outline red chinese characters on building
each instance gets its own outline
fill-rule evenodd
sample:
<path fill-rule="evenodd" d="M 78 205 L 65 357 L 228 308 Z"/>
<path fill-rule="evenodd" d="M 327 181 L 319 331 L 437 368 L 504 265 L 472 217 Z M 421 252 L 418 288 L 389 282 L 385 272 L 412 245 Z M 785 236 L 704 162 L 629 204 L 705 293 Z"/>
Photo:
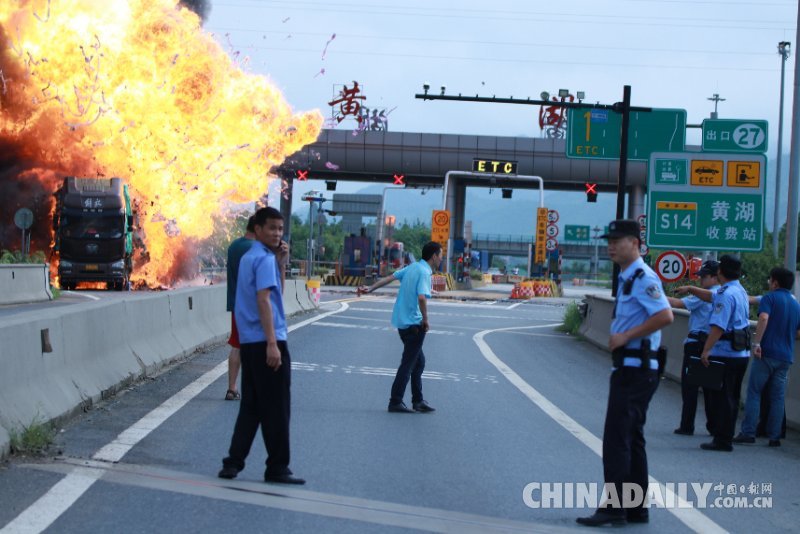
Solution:
<path fill-rule="evenodd" d="M 361 89 L 356 81 L 353 81 L 353 88 L 348 88 L 344 85 L 337 98 L 328 103 L 331 107 L 338 105 L 339 109 L 335 117 L 337 123 L 341 123 L 348 115 L 352 115 L 360 125 L 364 119 L 361 113 L 361 104 L 359 100 L 366 100 L 366 96 L 359 94 Z"/>

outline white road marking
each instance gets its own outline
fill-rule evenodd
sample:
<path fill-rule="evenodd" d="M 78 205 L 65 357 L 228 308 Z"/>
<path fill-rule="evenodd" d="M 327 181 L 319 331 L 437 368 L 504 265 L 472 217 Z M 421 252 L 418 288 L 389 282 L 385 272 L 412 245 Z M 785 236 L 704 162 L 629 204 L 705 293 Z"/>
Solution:
<path fill-rule="evenodd" d="M 77 501 L 97 480 L 96 473 L 76 469 L 52 487 L 41 497 L 0 530 L 1 534 L 38 533 L 46 529 Z M 120 434 L 111 442 L 103 447 L 93 455 L 92 460 L 111 462 L 117 462 L 138 443 L 167 420 L 172 415 L 225 373 L 228 365 L 226 359 L 164 402 Z M 289 326 L 288 331 L 293 331 L 337 313 L 345 311 L 349 308 L 346 303 L 341 303 L 340 307 L 336 310 L 322 314 Z"/>
<path fill-rule="evenodd" d="M 518 315 L 494 315 L 482 314 L 456 313 L 429 311 L 428 314 L 432 316 L 451 317 L 478 318 L 509 320 L 520 320 L 527 321 L 536 320 L 526 316 Z M 388 314 L 392 313 L 392 309 L 385 309 L 358 307 L 351 307 L 349 311 L 357 311 L 375 313 L 384 313 Z M 560 315 L 562 315 L 555 311 L 552 315 L 555 317 L 547 320 L 553 320 L 560 319 Z"/>
<path fill-rule="evenodd" d="M 393 327 L 383 326 L 372 326 L 347 323 L 325 322 L 318 322 L 313 325 L 315 326 L 357 329 L 388 331 L 396 332 L 397 329 Z M 430 329 L 427 333 L 429 335 L 465 335 L 461 332 L 456 332 Z"/>
<path fill-rule="evenodd" d="M 503 376 L 541 410 L 595 453 L 602 458 L 602 440 L 594 435 L 550 401 L 503 362 L 496 355 L 485 341 L 483 337 L 492 333 L 518 329 L 545 328 L 559 326 L 558 324 L 514 327 L 482 331 L 475 335 L 473 339 L 486 360 L 499 370 Z M 728 532 L 703 514 L 690 503 L 673 492 L 650 475 L 649 481 L 659 485 L 668 502 L 676 502 L 678 507 L 668 508 L 669 512 L 693 531 L 705 533 L 723 533 Z"/>
<path fill-rule="evenodd" d="M 388 368 L 365 366 L 341 366 L 334 364 L 320 364 L 300 362 L 292 362 L 292 371 L 299 371 L 315 372 L 319 371 L 330 373 L 340 371 L 346 374 L 354 374 L 395 377 L 397 370 L 396 368 Z M 493 375 L 484 375 L 483 377 L 473 374 L 468 374 L 463 376 L 458 373 L 431 371 L 425 370 L 422 376 L 427 379 L 457 382 L 468 382 L 477 383 L 484 381 L 496 384 L 498 383 L 497 377 Z"/>
<path fill-rule="evenodd" d="M 63 291 L 63 293 L 84 297 L 96 301 L 101 300 L 101 298 L 87 293 L 71 291 L 72 290 L 66 290 L 68 291 Z"/>

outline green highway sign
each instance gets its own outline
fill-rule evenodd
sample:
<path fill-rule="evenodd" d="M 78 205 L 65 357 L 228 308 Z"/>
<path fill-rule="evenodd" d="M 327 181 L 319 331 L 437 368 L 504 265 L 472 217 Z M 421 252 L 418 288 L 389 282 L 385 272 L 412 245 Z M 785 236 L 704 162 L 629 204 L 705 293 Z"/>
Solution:
<path fill-rule="evenodd" d="M 619 159 L 621 140 L 621 114 L 608 110 L 581 108 L 568 108 L 566 156 L 570 158 L 611 159 Z M 647 161 L 652 152 L 683 151 L 685 147 L 687 113 L 682 109 L 654 109 L 650 112 L 630 112 L 628 159 Z"/>
<path fill-rule="evenodd" d="M 702 125 L 702 151 L 723 152 L 756 153 L 765 153 L 767 149 L 768 131 L 768 122 L 764 120 L 718 119 L 704 119 Z"/>
<path fill-rule="evenodd" d="M 590 238 L 590 226 L 586 225 L 565 225 L 565 230 L 563 242 L 582 243 L 588 243 Z"/>
<path fill-rule="evenodd" d="M 648 247 L 726 251 L 759 251 L 763 248 L 764 203 L 766 160 L 764 155 L 697 152 L 665 153 L 652 153 L 648 167 L 647 243 Z"/>

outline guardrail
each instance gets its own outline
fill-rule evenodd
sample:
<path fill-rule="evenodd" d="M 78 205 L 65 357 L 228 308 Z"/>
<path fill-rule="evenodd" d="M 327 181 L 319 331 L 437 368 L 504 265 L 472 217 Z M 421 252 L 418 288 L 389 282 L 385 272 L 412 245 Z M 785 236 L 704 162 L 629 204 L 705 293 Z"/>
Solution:
<path fill-rule="evenodd" d="M 587 295 L 585 302 L 587 303 L 587 313 L 579 332 L 590 342 L 602 349 L 607 350 L 611 320 L 615 300 L 607 296 Z M 668 356 L 665 375 L 674 380 L 680 382 L 680 378 L 683 356 L 683 341 L 687 337 L 689 312 L 681 309 L 672 309 L 675 319 L 673 323 L 662 330 L 662 344 L 668 348 Z M 788 381 L 786 392 L 786 410 L 787 424 L 795 428 L 800 428 L 800 381 Z M 795 360 L 800 356 L 800 344 L 795 344 Z M 746 391 L 748 381 L 746 376 L 743 382 L 743 391 Z M 675 413 L 677 423 L 681 414 Z M 743 402 L 747 396 L 743 393 L 741 397 Z M 756 324 L 751 321 L 751 328 Z"/>
<path fill-rule="evenodd" d="M 49 278 L 49 264 L 5 264 L 0 266 L 0 305 L 16 304 L 52 300 L 53 296 L 50 289 Z"/>
<path fill-rule="evenodd" d="M 226 340 L 230 330 L 230 315 L 226 310 L 226 284 L 110 299 L 21 313 L 0 320 L 0 459 L 10 450 L 9 430 L 20 430 L 34 422 L 42 423 L 68 417 L 111 395 L 128 384 L 152 374 L 166 365 L 199 349 Z M 315 309 L 303 281 L 287 281 L 284 293 L 284 308 L 287 316 Z"/>

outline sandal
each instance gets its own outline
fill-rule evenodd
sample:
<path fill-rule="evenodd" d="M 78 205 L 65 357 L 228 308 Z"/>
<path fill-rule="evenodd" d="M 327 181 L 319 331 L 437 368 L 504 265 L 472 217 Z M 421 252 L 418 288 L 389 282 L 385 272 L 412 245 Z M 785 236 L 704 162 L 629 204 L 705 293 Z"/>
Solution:
<path fill-rule="evenodd" d="M 240 399 L 240 395 L 238 391 L 230 390 L 230 389 L 226 391 L 225 400 L 231 401 L 234 400 L 238 400 Z"/>

